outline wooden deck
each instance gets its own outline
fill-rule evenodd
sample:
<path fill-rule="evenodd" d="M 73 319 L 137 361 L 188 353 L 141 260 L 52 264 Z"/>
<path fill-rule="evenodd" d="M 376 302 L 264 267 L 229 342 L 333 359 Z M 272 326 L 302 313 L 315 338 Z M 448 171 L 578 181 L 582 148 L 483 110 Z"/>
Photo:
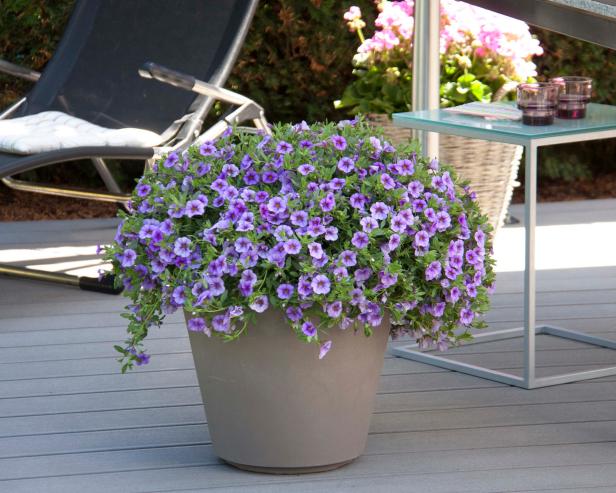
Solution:
<path fill-rule="evenodd" d="M 0 279 L 0 493 L 225 491 L 252 492 L 320 492 L 325 491 L 451 493 L 474 492 L 616 492 L 616 376 L 530 391 L 387 356 L 365 454 L 352 464 L 337 471 L 305 476 L 270 476 L 241 472 L 220 462 L 213 453 L 183 321 L 176 315 L 150 337 L 148 345 L 154 356 L 150 365 L 127 375 L 120 375 L 111 344 L 124 340 L 124 324 L 119 315 L 124 299 L 26 281 Z M 538 319 L 616 339 L 616 201 L 603 201 L 540 205 L 538 258 L 539 272 Z M 66 222 L 0 223 L 0 259 L 65 269 L 90 268 L 96 263 L 92 246 L 113 238 L 114 220 Z M 520 251 L 521 227 L 506 227 L 499 235 L 497 250 L 503 266 L 489 319 L 492 329 L 520 326 L 522 314 Z M 616 364 L 616 352 L 541 335 L 538 340 L 540 375 Z M 522 364 L 521 340 L 470 345 L 451 352 L 457 359 L 519 372 Z M 575 270 L 562 268 L 564 261 L 582 268 Z M 513 215 L 522 216 L 518 206 Z"/>

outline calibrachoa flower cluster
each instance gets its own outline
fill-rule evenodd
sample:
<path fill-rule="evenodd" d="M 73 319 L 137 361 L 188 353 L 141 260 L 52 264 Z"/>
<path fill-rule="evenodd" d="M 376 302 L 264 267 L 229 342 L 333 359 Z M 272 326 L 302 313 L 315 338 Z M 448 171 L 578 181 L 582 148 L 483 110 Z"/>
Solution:
<path fill-rule="evenodd" d="M 531 80 L 536 74 L 536 67 L 531 57 L 544 53 L 538 41 L 531 35 L 527 23 L 455 0 L 441 0 L 441 25 L 440 40 L 441 62 L 441 106 L 453 106 L 472 101 L 482 101 L 487 102 L 513 94 L 512 90 L 517 83 Z M 384 113 L 408 110 L 411 101 L 412 47 L 414 20 L 413 16 L 414 0 L 377 1 L 380 12 L 375 22 L 375 33 L 370 37 L 365 39 L 363 32 L 365 25 L 358 7 L 353 6 L 343 15 L 350 30 L 357 32 L 361 43 L 353 60 L 355 74 L 358 78 L 346 90 L 337 107 L 349 107 L 354 111 Z"/>
<path fill-rule="evenodd" d="M 425 346 L 436 345 L 440 350 L 468 335 L 468 328 L 482 325 L 476 316 L 487 309 L 487 291 L 493 280 L 490 232 L 486 217 L 481 215 L 470 190 L 459 185 L 453 170 L 417 157 L 409 145 L 397 150 L 359 119 L 332 124 L 274 126 L 272 135 L 250 135 L 228 132 L 215 142 L 209 142 L 180 154 L 171 153 L 141 179 L 133 195 L 133 213 L 124 215 L 113 244 L 105 251 L 133 303 L 128 306 L 129 338 L 125 347 L 116 347 L 124 356 L 124 369 L 149 360 L 141 344 L 151 327 L 159 325 L 165 315 L 182 308 L 191 315 L 187 329 L 227 339 L 238 337 L 262 312 L 281 309 L 300 340 L 319 344 L 321 358 L 330 350 L 329 330 L 363 330 L 368 334 L 389 316 L 394 334 L 409 333 Z"/>

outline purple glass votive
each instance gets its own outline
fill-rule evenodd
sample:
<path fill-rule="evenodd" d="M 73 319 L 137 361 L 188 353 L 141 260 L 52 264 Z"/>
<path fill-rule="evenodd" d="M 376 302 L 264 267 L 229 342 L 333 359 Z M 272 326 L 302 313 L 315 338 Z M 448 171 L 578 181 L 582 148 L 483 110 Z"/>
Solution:
<path fill-rule="evenodd" d="M 522 123 L 526 125 L 548 125 L 553 124 L 558 100 L 558 95 L 562 86 L 552 83 L 539 83 L 527 83 L 519 84 L 517 88 L 517 102 L 518 108 L 522 110 Z"/>
<path fill-rule="evenodd" d="M 562 77 L 551 78 L 551 82 L 561 86 L 561 90 L 559 97 L 557 112 L 557 117 L 565 119 L 580 119 L 585 117 L 587 104 L 590 100 L 592 91 L 592 79 L 587 77 L 573 76 L 562 76 Z"/>

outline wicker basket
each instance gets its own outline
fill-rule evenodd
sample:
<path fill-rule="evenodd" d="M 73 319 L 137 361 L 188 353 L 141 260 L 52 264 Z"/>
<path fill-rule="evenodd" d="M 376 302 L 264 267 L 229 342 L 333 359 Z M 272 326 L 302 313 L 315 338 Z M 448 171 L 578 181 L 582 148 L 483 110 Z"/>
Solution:
<path fill-rule="evenodd" d="M 461 177 L 469 181 L 472 189 L 476 192 L 479 204 L 483 212 L 488 215 L 490 222 L 495 230 L 503 225 L 512 196 L 523 150 L 522 146 L 480 140 L 442 134 L 439 141 L 439 160 L 453 166 Z M 408 141 L 411 137 L 410 130 L 394 126 L 388 116 L 383 114 L 370 114 L 366 117 L 373 125 L 382 127 L 386 136 L 395 144 Z"/>

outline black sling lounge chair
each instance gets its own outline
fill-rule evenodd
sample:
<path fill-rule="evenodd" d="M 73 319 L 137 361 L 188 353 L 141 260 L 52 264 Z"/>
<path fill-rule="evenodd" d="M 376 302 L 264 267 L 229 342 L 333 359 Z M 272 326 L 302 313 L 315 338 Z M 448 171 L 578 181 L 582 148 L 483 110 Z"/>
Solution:
<path fill-rule="evenodd" d="M 248 100 L 219 88 L 226 80 L 240 49 L 257 5 L 257 0 L 99 0 L 78 0 L 56 52 L 41 74 L 0 60 L 0 71 L 36 82 L 32 91 L 24 98 L 0 114 L 0 140 L 6 137 L 11 124 L 31 120 L 15 118 L 32 117 L 35 121 L 18 142 L 17 150 L 0 151 L 0 179 L 11 188 L 35 192 L 121 203 L 128 201 L 105 164 L 105 159 L 129 159 L 150 161 L 159 154 L 189 146 L 201 133 L 204 119 L 216 98 L 242 106 Z M 13 175 L 56 163 L 82 159 L 90 159 L 109 190 L 104 193 L 16 180 Z M 105 292 L 114 292 L 111 279 L 97 280 L 0 264 L 0 274 L 57 282 Z M 141 73 L 167 83 L 161 84 L 141 78 L 138 70 L 149 60 L 176 68 L 210 84 L 202 84 L 202 90 L 191 92 L 175 88 L 194 89 L 184 80 L 174 79 L 173 72 L 152 64 Z M 50 143 L 48 127 L 68 120 L 65 130 L 80 138 L 87 136 L 85 145 L 79 145 L 79 140 L 67 143 Z M 134 128 L 148 136 L 144 139 L 124 136 L 125 129 Z M 245 105 L 242 117 L 254 114 L 256 105 Z M 27 145 L 41 146 L 45 149 L 29 153 Z M 106 139 L 109 129 L 122 131 L 111 134 L 120 138 Z M 37 121 L 42 112 L 45 116 L 44 122 Z M 36 132 L 44 129 L 39 141 Z M 94 133 L 90 134 L 89 124 L 93 124 Z M 71 121 L 72 116 L 86 122 Z M 27 148 L 19 147 L 25 140 Z"/>

